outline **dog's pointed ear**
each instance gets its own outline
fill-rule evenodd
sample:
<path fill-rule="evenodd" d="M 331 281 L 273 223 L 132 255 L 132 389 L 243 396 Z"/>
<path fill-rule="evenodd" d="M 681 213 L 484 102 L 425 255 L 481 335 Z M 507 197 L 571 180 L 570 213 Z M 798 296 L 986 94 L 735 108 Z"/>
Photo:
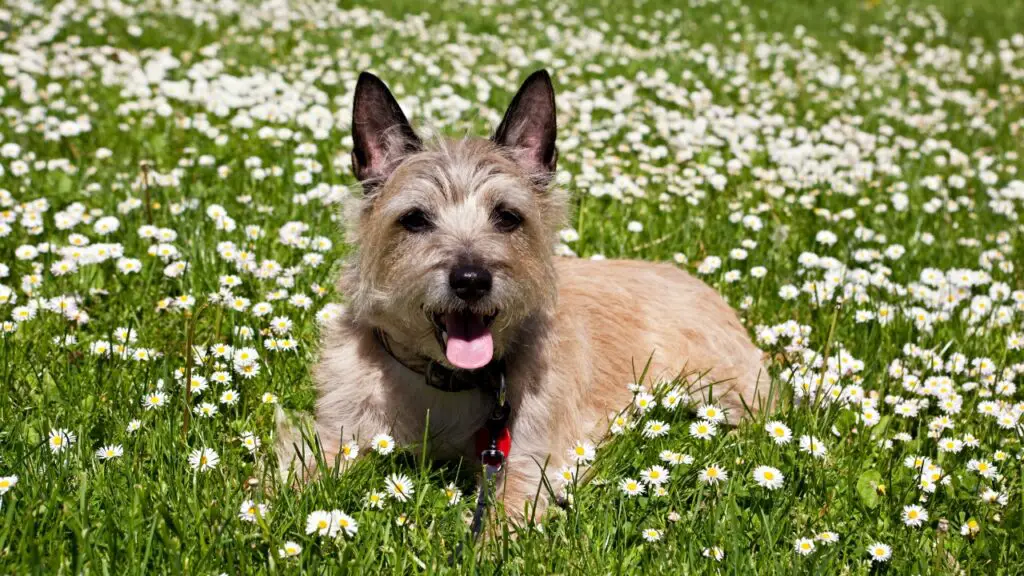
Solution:
<path fill-rule="evenodd" d="M 535 72 L 528 77 L 513 99 L 494 135 L 492 140 L 510 152 L 515 160 L 533 176 L 546 181 L 555 170 L 557 159 L 557 152 L 555 144 L 557 127 L 554 89 L 548 72 L 542 69 Z"/>
<path fill-rule="evenodd" d="M 377 76 L 363 71 L 359 76 L 355 90 L 353 109 L 352 128 L 353 141 L 352 164 L 355 177 L 363 183 L 365 191 L 369 192 L 371 187 L 386 180 L 399 158 L 422 149 L 422 142 L 414 131 L 388 87 Z"/>

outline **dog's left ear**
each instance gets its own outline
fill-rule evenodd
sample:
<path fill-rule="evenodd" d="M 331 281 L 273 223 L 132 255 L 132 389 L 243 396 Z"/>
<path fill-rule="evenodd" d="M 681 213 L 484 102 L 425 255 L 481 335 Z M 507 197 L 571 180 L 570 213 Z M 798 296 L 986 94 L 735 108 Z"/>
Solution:
<path fill-rule="evenodd" d="M 422 149 L 422 142 L 416 134 L 387 86 L 377 76 L 363 71 L 358 78 L 354 97 L 352 127 L 354 146 L 352 154 L 352 165 L 356 178 L 363 183 L 364 192 L 370 193 L 373 187 L 387 179 L 397 160 L 408 154 Z"/>
<path fill-rule="evenodd" d="M 492 140 L 510 152 L 515 160 L 531 175 L 546 181 L 555 170 L 557 159 L 557 152 L 555 144 L 557 129 L 554 91 L 548 71 L 542 69 L 535 72 L 528 77 L 513 99 L 494 135 Z"/>

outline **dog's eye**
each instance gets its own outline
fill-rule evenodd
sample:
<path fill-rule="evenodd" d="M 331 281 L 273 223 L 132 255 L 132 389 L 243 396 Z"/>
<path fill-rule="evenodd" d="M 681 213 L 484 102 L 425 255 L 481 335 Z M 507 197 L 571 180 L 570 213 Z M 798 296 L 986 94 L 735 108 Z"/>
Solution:
<path fill-rule="evenodd" d="M 523 219 L 517 212 L 503 207 L 499 207 L 494 210 L 493 218 L 494 224 L 497 229 L 502 232 L 509 233 L 515 231 L 522 225 Z"/>
<path fill-rule="evenodd" d="M 402 216 L 398 221 L 400 225 L 410 232 L 417 233 L 429 231 L 434 225 L 422 210 L 414 209 Z"/>

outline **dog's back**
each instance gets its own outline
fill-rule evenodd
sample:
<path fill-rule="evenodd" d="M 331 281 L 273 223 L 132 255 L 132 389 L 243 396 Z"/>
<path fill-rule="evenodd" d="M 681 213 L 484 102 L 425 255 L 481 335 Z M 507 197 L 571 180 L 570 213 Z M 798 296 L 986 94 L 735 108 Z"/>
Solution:
<path fill-rule="evenodd" d="M 564 334 L 563 339 L 585 340 L 598 395 L 621 400 L 625 386 L 643 371 L 649 358 L 648 376 L 651 381 L 670 380 L 682 374 L 703 375 L 690 392 L 694 397 L 707 399 L 707 386 L 728 410 L 729 421 L 735 422 L 745 415 L 744 403 L 753 411 L 767 398 L 768 377 L 762 363 L 762 352 L 754 346 L 735 313 L 717 293 L 701 281 L 672 265 L 623 260 L 596 261 L 564 258 L 555 262 L 559 280 L 558 327 Z"/>

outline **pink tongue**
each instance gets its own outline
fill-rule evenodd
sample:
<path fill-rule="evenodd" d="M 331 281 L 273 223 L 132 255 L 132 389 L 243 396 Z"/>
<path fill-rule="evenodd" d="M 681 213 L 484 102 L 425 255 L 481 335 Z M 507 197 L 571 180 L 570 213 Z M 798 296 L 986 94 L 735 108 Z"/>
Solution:
<path fill-rule="evenodd" d="M 468 312 L 448 313 L 445 320 L 448 337 L 446 352 L 447 359 L 454 366 L 461 369 L 471 370 L 481 368 L 489 363 L 493 356 L 493 341 L 491 332 L 484 324 L 482 317 Z"/>

